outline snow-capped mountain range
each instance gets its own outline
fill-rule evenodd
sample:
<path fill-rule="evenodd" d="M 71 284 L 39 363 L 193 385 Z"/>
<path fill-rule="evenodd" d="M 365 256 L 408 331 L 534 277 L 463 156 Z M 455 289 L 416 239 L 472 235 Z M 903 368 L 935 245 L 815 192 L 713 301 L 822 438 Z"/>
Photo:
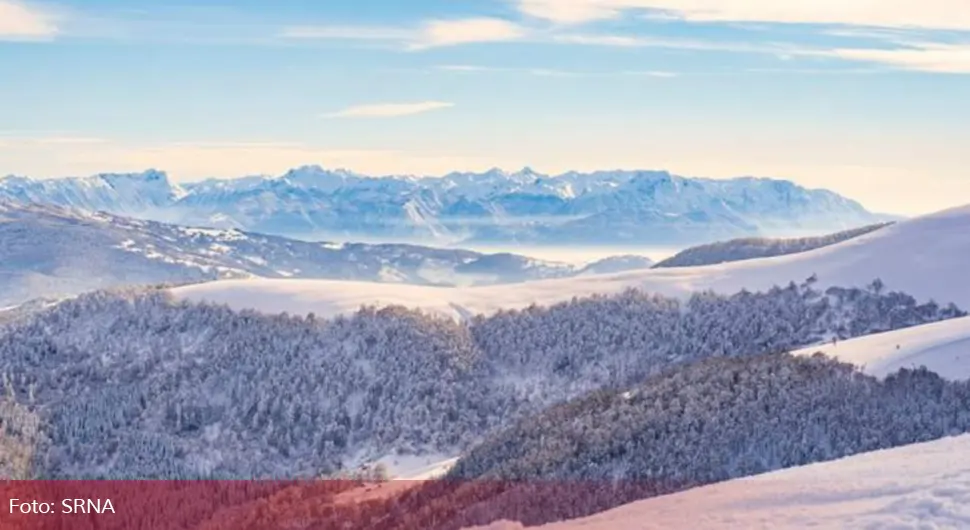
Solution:
<path fill-rule="evenodd" d="M 512 173 L 496 169 L 480 173 L 453 173 L 440 177 L 391 176 L 371 177 L 344 170 L 329 170 L 307 165 L 276 177 L 261 176 L 176 184 L 162 171 L 42 180 L 12 176 L 0 178 L 0 199 L 58 205 L 186 225 L 238 229 L 291 237 L 324 239 L 482 243 L 635 245 L 689 244 L 746 236 L 829 232 L 887 220 L 885 215 L 871 213 L 858 203 L 827 190 L 810 190 L 784 180 L 745 178 L 722 180 L 680 177 L 664 171 L 605 171 L 548 176 L 528 168 Z"/>
<path fill-rule="evenodd" d="M 229 278 L 323 278 L 391 283 L 406 283 L 432 286 L 483 285 L 588 274 L 603 269 L 628 270 L 652 266 L 647 258 L 631 257 L 595 262 L 585 266 L 538 260 L 515 254 L 484 254 L 467 250 L 424 247 L 417 245 L 308 242 L 229 229 L 195 228 L 49 205 L 11 203 L 0 200 L 0 308 L 35 298 L 74 295 L 86 290 L 137 284 L 186 283 Z"/>

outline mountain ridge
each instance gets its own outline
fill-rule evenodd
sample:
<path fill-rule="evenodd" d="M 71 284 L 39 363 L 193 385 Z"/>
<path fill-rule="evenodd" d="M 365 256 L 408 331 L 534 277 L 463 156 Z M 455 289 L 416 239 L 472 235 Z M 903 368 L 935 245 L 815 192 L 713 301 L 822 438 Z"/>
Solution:
<path fill-rule="evenodd" d="M 663 268 L 713 265 L 723 263 L 795 254 L 829 246 L 861 236 L 892 225 L 892 223 L 879 223 L 823 236 L 785 239 L 755 238 L 737 239 L 691 247 L 655 264 L 654 268 Z"/>
<path fill-rule="evenodd" d="M 309 242 L 233 229 L 218 230 L 178 225 L 48 205 L 10 203 L 0 199 L 0 307 L 18 304 L 33 298 L 71 296 L 86 290 L 142 284 L 190 283 L 231 278 L 323 278 L 423 285 L 480 285 L 587 274 L 600 268 L 627 270 L 649 267 L 652 263 L 644 258 L 621 261 L 603 260 L 582 266 L 537 259 L 515 254 L 489 254 L 454 248 L 438 248 L 398 244 Z"/>
<path fill-rule="evenodd" d="M 718 179 L 678 176 L 666 171 L 626 170 L 542 174 L 528 168 L 513 173 L 494 168 L 483 173 L 453 172 L 440 177 L 404 175 L 375 177 L 340 169 L 329 170 L 318 166 L 301 166 L 276 177 L 252 176 L 174 184 L 163 171 L 153 169 L 138 173 L 104 173 L 91 176 L 41 180 L 16 176 L 0 177 L 0 199 L 67 206 L 188 225 L 238 229 L 297 238 L 371 238 L 472 244 L 506 242 L 535 245 L 624 243 L 640 245 L 707 242 L 735 237 L 840 230 L 887 220 L 887 215 L 870 212 L 859 203 L 829 190 L 805 188 L 787 180 L 749 177 Z"/>
<path fill-rule="evenodd" d="M 867 285 L 878 277 L 890 288 L 940 302 L 970 306 L 970 288 L 957 278 L 962 278 L 970 252 L 970 205 L 907 220 L 833 245 L 793 254 L 694 267 L 655 268 L 618 273 L 533 281 L 510 286 L 429 289 L 418 286 L 381 285 L 313 280 L 260 280 L 248 282 L 225 281 L 208 283 L 174 290 L 177 296 L 230 304 L 234 307 L 272 312 L 287 311 L 293 313 L 342 314 L 364 305 L 389 305 L 402 304 L 457 318 L 465 315 L 526 308 L 530 305 L 547 306 L 565 302 L 574 297 L 614 294 L 632 288 L 668 296 L 683 297 L 699 291 L 734 292 L 741 289 L 758 290 L 814 277 L 820 286 Z"/>

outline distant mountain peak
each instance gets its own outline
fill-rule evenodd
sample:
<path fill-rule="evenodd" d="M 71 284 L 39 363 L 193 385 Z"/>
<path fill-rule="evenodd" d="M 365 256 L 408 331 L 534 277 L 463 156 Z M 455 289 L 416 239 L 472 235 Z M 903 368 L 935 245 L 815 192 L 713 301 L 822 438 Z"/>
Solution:
<path fill-rule="evenodd" d="M 170 181 L 167 173 L 163 171 L 155 169 L 149 169 L 141 172 L 117 173 L 103 173 L 96 176 L 96 177 L 109 183 L 126 182 L 169 185 Z"/>
<path fill-rule="evenodd" d="M 157 181 L 168 181 L 168 176 L 166 172 L 160 170 L 154 169 L 149 169 L 141 173 L 142 178 L 146 181 L 152 182 Z"/>
<path fill-rule="evenodd" d="M 625 170 L 545 175 L 528 166 L 512 173 L 496 167 L 481 173 L 455 171 L 439 178 L 406 176 L 372 177 L 348 170 L 306 165 L 291 169 L 280 176 L 202 181 L 181 187 L 170 182 L 165 172 L 153 169 L 133 174 L 108 174 L 82 179 L 35 180 L 19 178 L 0 179 L 0 197 L 19 202 L 41 202 L 186 224 L 232 226 L 258 232 L 299 237 L 436 242 L 555 244 L 691 245 L 722 239 L 782 234 L 789 230 L 830 232 L 887 220 L 870 212 L 856 202 L 826 190 L 809 190 L 789 181 L 774 179 L 718 179 L 688 178 L 657 170 Z"/>
<path fill-rule="evenodd" d="M 464 173 L 467 175 L 471 175 L 489 178 L 499 178 L 506 179 L 514 175 L 504 169 L 497 167 L 493 167 L 481 173 Z"/>

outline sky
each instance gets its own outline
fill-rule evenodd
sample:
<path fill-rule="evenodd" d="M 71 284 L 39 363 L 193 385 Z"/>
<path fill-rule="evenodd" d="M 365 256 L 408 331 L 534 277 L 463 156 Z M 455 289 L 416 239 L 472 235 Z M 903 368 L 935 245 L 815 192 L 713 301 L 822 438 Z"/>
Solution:
<path fill-rule="evenodd" d="M 313 164 L 374 174 L 440 175 L 452 171 L 531 168 L 546 173 L 615 169 L 665 169 L 680 175 L 722 178 L 747 175 L 788 178 L 806 186 L 828 188 L 857 199 L 872 210 L 912 215 L 970 202 L 970 11 L 965 0 L 321 0 L 0 0 L 0 173 L 43 177 L 163 169 L 176 181 L 285 172 L 288 168 Z"/>

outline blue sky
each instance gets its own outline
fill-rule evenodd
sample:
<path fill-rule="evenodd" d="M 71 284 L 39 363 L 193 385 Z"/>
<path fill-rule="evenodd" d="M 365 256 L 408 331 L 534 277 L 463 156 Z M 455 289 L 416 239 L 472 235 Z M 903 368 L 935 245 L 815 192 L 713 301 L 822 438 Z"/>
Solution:
<path fill-rule="evenodd" d="M 882 1 L 860 0 L 360 0 L 348 1 L 108 0 L 0 1 L 0 172 L 45 177 L 160 168 L 179 180 L 271 173 L 306 164 L 348 168 L 371 174 L 442 174 L 452 170 L 516 169 L 527 165 L 544 172 L 622 168 L 667 169 L 679 174 L 718 177 L 750 175 L 783 177 L 845 193 L 878 210 L 915 214 L 970 201 L 970 13 L 965 0 Z"/>

